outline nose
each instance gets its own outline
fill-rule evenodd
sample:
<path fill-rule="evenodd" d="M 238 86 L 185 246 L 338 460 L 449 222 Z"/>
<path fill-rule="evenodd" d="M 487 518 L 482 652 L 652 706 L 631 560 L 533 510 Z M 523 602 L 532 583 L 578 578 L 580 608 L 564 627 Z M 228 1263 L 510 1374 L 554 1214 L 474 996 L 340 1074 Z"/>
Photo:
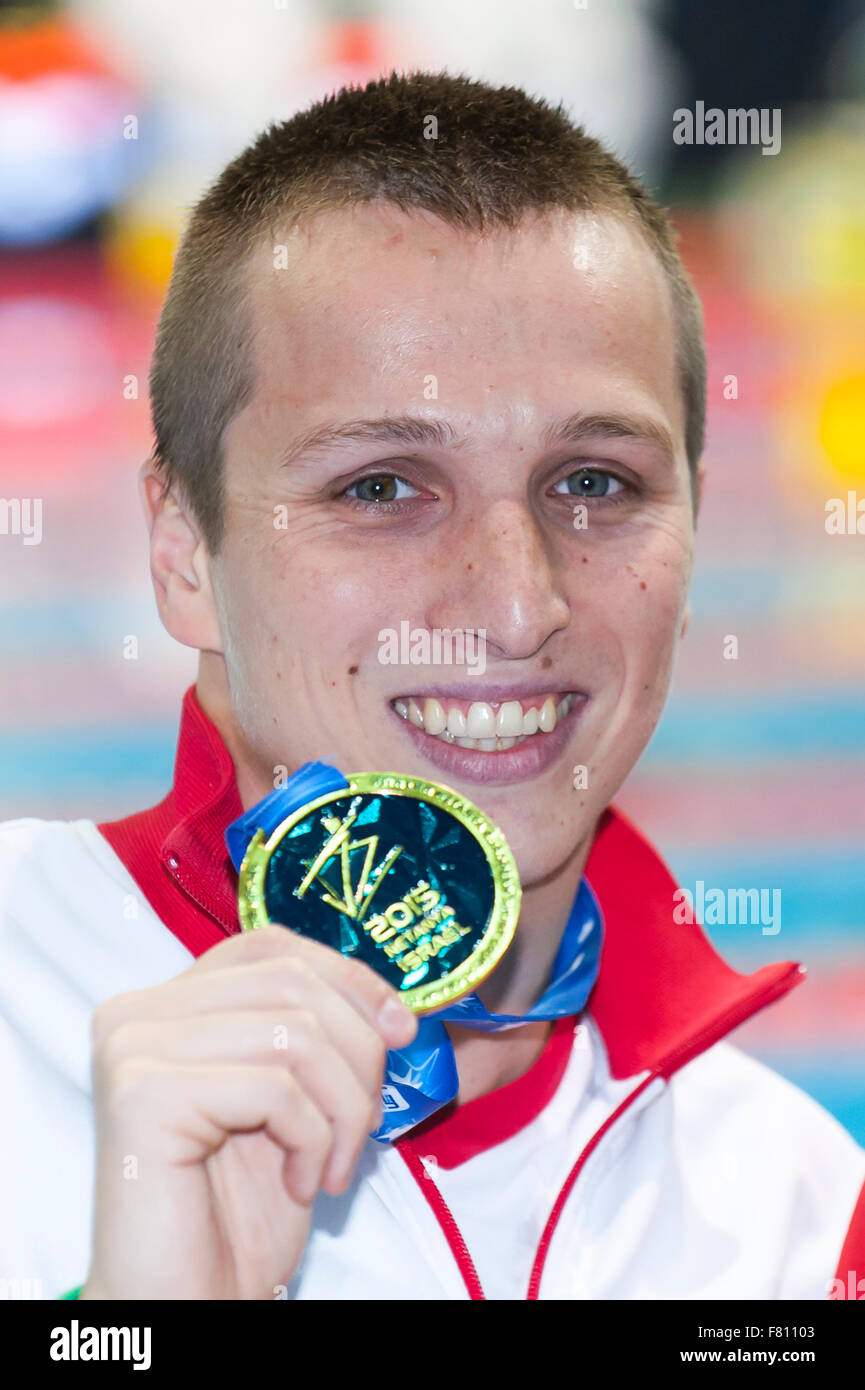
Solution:
<path fill-rule="evenodd" d="M 504 659 L 525 659 L 535 654 L 553 633 L 567 626 L 570 610 L 559 583 L 554 555 L 529 506 L 518 499 L 502 498 L 467 520 L 457 537 L 450 535 L 445 562 L 450 581 L 441 587 L 437 599 L 430 605 L 426 620 L 429 627 L 484 629 L 488 653 L 497 653 Z"/>

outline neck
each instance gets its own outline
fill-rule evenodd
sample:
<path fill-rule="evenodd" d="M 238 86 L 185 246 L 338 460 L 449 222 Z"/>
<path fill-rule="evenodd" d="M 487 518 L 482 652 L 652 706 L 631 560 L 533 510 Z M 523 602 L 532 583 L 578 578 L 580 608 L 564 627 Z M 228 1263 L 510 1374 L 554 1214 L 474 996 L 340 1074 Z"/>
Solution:
<path fill-rule="evenodd" d="M 238 794 L 243 810 L 248 810 L 273 789 L 273 781 L 269 782 L 256 772 L 246 741 L 234 715 L 224 658 L 219 653 L 202 651 L 199 656 L 199 666 L 196 687 L 196 696 L 203 710 L 215 725 L 234 763 Z"/>
<path fill-rule="evenodd" d="M 522 1015 L 531 1008 L 548 985 L 554 960 L 576 896 L 593 837 L 590 833 L 578 844 L 564 863 L 542 880 L 523 886 L 518 927 L 513 940 L 498 967 L 476 992 L 489 1012 Z"/>
<path fill-rule="evenodd" d="M 593 839 L 590 833 L 561 868 L 544 880 L 524 887 L 516 935 L 498 968 L 476 992 L 489 1012 L 523 1015 L 535 1004 L 549 983 L 552 967 L 575 898 Z M 451 1022 L 445 1025 L 454 1049 L 459 1078 L 458 1105 L 486 1094 L 522 1076 L 538 1060 L 554 1025 L 542 1020 L 489 1035 Z"/>

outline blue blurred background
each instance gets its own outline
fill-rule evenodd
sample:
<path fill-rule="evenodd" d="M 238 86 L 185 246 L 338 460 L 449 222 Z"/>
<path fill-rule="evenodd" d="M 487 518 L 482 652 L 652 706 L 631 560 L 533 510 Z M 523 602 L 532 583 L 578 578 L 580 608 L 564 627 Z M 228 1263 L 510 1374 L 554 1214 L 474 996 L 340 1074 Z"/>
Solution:
<path fill-rule="evenodd" d="M 858 0 L 732 0 L 716 5 L 654 0 L 470 0 L 395 0 L 352 4 L 306 0 L 81 0 L 74 4 L 0 7 L 0 497 L 43 499 L 41 542 L 0 534 L 0 817 L 109 818 L 155 803 L 170 784 L 180 693 L 195 677 L 195 656 L 166 637 L 155 616 L 134 472 L 151 447 L 146 385 L 155 321 L 184 214 L 209 180 L 262 127 L 336 88 L 395 68 L 443 67 L 559 100 L 626 159 L 674 209 L 685 258 L 705 303 L 710 360 L 708 482 L 699 527 L 692 624 L 681 654 L 673 695 L 656 737 L 617 800 L 662 850 L 683 886 L 781 889 L 781 931 L 736 923 L 706 928 L 737 969 L 791 957 L 807 963 L 809 982 L 739 1031 L 735 1040 L 810 1091 L 865 1143 L 865 534 L 855 533 L 856 501 L 865 497 L 865 12 Z M 758 145 L 676 145 L 673 111 L 695 105 L 781 109 L 782 150 L 767 157 Z M 853 498 L 853 534 L 827 532 L 827 502 Z"/>

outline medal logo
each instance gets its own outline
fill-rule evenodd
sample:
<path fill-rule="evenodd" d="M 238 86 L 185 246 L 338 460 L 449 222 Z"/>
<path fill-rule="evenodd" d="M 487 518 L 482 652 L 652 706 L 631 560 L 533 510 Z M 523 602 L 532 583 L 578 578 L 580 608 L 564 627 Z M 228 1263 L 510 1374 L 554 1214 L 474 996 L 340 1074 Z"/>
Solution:
<path fill-rule="evenodd" d="M 362 919 L 381 880 L 404 847 L 399 845 L 391 847 L 378 867 L 372 871 L 372 865 L 379 843 L 379 835 L 371 835 L 363 839 L 350 841 L 349 832 L 357 817 L 357 811 L 352 811 L 342 821 L 332 816 L 322 816 L 322 824 L 330 833 L 330 837 L 317 857 L 296 892 L 297 897 L 303 897 L 313 881 L 318 881 L 324 889 L 322 897 L 330 906 L 352 918 Z M 340 857 L 343 899 L 336 899 L 334 890 L 323 876 L 323 869 L 338 852 Z M 365 847 L 367 851 L 357 888 L 352 893 L 350 857 L 352 851 Z"/>

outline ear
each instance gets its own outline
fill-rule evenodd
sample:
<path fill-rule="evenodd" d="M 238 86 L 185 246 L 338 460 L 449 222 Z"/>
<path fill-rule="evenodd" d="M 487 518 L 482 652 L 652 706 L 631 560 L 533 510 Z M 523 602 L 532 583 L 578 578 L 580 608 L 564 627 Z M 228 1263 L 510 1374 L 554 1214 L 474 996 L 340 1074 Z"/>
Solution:
<path fill-rule="evenodd" d="M 182 505 L 167 486 L 153 459 L 148 459 L 139 470 L 139 490 L 150 535 L 150 566 L 160 618 L 168 633 L 182 644 L 204 651 L 222 652 L 222 642 L 211 584 L 207 549 L 189 509 Z"/>

